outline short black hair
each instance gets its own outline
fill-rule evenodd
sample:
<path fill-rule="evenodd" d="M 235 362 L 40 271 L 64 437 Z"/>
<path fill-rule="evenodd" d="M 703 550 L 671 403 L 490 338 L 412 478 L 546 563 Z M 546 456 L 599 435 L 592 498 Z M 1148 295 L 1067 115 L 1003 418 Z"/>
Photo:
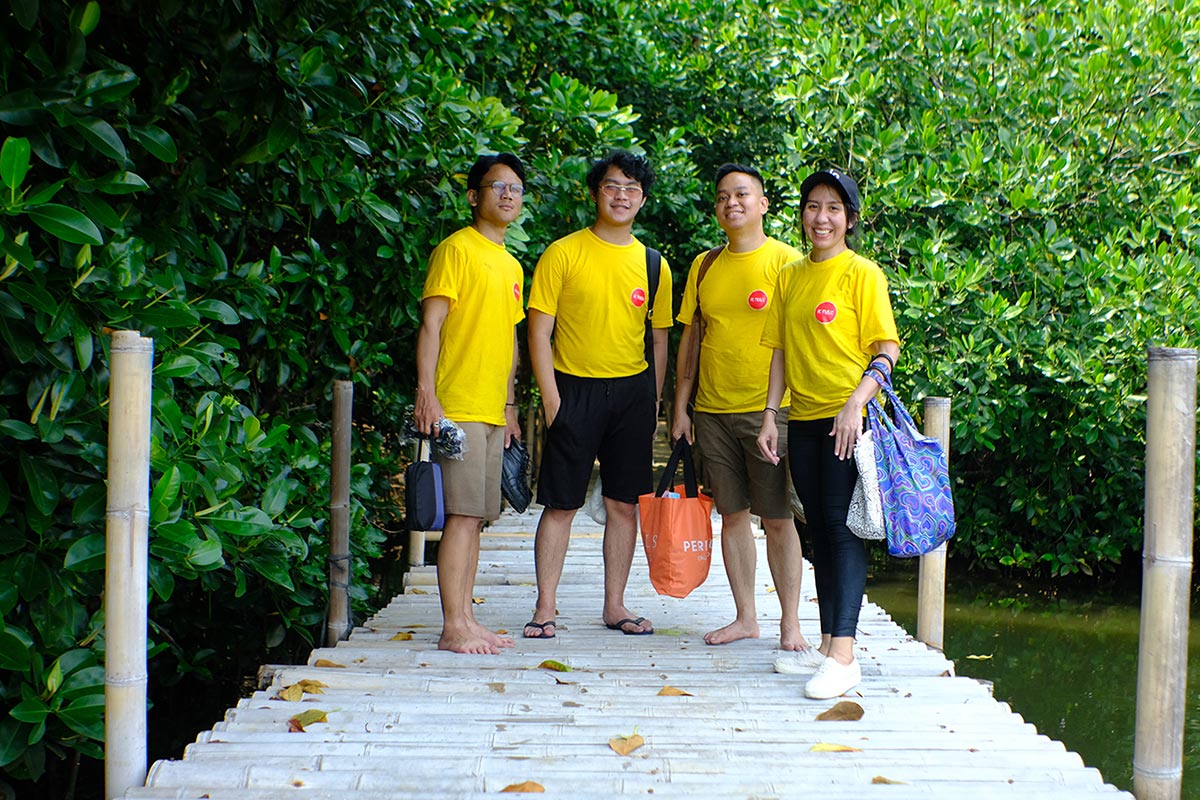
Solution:
<path fill-rule="evenodd" d="M 523 184 L 526 178 L 524 166 L 518 157 L 514 154 L 505 152 L 506 153 L 483 155 L 479 156 L 468 172 L 467 183 L 467 188 L 478 190 L 484 176 L 495 164 L 502 164 L 512 169 Z"/>
<path fill-rule="evenodd" d="M 610 152 L 603 158 L 595 162 L 590 169 L 586 178 L 588 187 L 593 194 L 598 194 L 600 183 L 610 166 L 616 166 L 626 175 L 639 183 L 644 194 L 648 196 L 656 178 L 654 171 L 649 161 L 646 157 L 623 150 L 615 150 Z"/>
<path fill-rule="evenodd" d="M 720 182 L 728 175 L 734 173 L 743 173 L 748 175 L 755 179 L 759 184 L 761 189 L 765 194 L 765 182 L 761 174 L 754 168 L 746 165 L 735 163 L 723 163 L 717 170 L 713 182 L 714 188 L 718 187 Z"/>

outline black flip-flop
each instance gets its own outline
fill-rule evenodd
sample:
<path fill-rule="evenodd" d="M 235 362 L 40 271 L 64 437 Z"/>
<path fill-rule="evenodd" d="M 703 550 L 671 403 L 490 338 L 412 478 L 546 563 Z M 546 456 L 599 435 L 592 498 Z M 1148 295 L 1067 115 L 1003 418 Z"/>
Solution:
<path fill-rule="evenodd" d="M 609 630 L 617 630 L 621 632 L 625 635 L 653 635 L 654 629 L 646 630 L 627 630 L 622 626 L 627 625 L 640 626 L 645 620 L 644 616 L 636 618 L 626 618 L 612 624 L 604 623 Z"/>
<path fill-rule="evenodd" d="M 555 620 L 551 620 L 539 623 L 532 620 L 524 626 L 527 628 L 537 628 L 540 634 L 532 636 L 523 633 L 524 638 L 535 639 L 545 639 L 556 638 L 556 633 L 546 633 L 545 628 L 548 626 L 554 626 L 556 630 Z"/>

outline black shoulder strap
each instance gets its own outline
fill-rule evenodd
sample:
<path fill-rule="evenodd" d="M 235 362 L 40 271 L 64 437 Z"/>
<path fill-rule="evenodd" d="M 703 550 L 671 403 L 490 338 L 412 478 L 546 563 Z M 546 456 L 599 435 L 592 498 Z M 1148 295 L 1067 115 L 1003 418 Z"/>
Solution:
<path fill-rule="evenodd" d="M 646 264 L 649 296 L 647 302 L 647 310 L 644 340 L 644 354 L 651 375 L 652 381 L 656 380 L 653 343 L 653 331 L 650 316 L 653 310 L 655 298 L 659 285 L 661 266 L 661 252 L 646 246 Z"/>

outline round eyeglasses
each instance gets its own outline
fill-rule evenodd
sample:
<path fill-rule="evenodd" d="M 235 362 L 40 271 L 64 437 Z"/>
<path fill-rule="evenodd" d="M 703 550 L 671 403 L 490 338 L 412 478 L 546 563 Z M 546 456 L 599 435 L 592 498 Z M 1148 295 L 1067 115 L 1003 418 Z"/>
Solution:
<path fill-rule="evenodd" d="M 599 187 L 601 192 L 607 196 L 614 197 L 620 194 L 624 194 L 630 198 L 636 198 L 641 196 L 643 189 L 638 185 L 626 185 L 614 183 L 605 183 Z"/>
<path fill-rule="evenodd" d="M 516 183 L 511 184 L 501 181 L 495 181 L 486 185 L 493 190 L 497 196 L 502 196 L 507 192 L 515 197 L 519 197 L 523 196 L 525 190 L 522 184 Z"/>

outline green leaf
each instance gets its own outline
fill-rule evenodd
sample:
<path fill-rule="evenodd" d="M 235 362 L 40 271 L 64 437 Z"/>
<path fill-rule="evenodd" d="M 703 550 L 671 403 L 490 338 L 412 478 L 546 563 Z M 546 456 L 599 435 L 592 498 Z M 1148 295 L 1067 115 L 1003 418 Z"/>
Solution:
<path fill-rule="evenodd" d="M 163 129 L 154 125 L 130 126 L 129 131 L 130 137 L 154 157 L 166 163 L 173 163 L 178 160 L 178 149 L 172 137 Z"/>
<path fill-rule="evenodd" d="M 121 171 L 106 176 L 95 184 L 96 188 L 103 193 L 111 195 L 123 195 L 135 193 L 149 188 L 148 184 L 136 173 Z"/>
<path fill-rule="evenodd" d="M 10 437 L 19 441 L 28 441 L 36 438 L 36 430 L 29 424 L 18 420 L 8 419 L 6 420 L 0 420 L 0 434 Z"/>
<path fill-rule="evenodd" d="M 21 471 L 24 477 L 29 490 L 28 498 L 43 515 L 48 516 L 52 514 L 58 503 L 59 497 L 59 486 L 55 475 L 41 460 L 35 459 L 22 452 L 20 456 Z"/>
<path fill-rule="evenodd" d="M 103 239 L 98 227 L 86 216 L 80 212 L 67 206 L 56 204 L 46 204 L 26 211 L 30 218 L 41 228 L 56 237 L 71 244 L 82 244 L 103 245 Z"/>
<path fill-rule="evenodd" d="M 88 142 L 100 152 L 122 165 L 127 162 L 127 153 L 124 144 L 116 130 L 106 121 L 96 118 L 88 118 L 75 121 L 74 126 Z"/>
<path fill-rule="evenodd" d="M 72 510 L 71 520 L 75 525 L 82 525 L 99 521 L 104 519 L 107 501 L 107 486 L 102 482 L 97 482 L 85 489 L 75 500 Z"/>
<path fill-rule="evenodd" d="M 224 563 L 222 546 L 220 540 L 215 537 L 211 539 L 200 539 L 187 558 L 188 563 L 198 569 L 211 569 L 219 566 Z"/>
<path fill-rule="evenodd" d="M 369 194 L 363 200 L 364 204 L 374 213 L 388 222 L 393 223 L 398 223 L 401 219 L 399 213 L 391 206 L 377 197 Z"/>
<path fill-rule="evenodd" d="M 133 318 L 144 323 L 166 329 L 172 328 L 193 327 L 199 322 L 199 316 L 192 307 L 179 301 L 168 301 L 157 305 L 133 311 Z"/>
<path fill-rule="evenodd" d="M 148 570 L 148 578 L 151 588 L 161 601 L 166 602 L 171 598 L 175 588 L 175 580 L 171 571 L 159 559 L 151 559 Z"/>
<path fill-rule="evenodd" d="M 90 0 L 84 7 L 78 25 L 78 29 L 85 37 L 91 34 L 95 30 L 99 23 L 100 17 L 100 4 L 95 0 Z"/>
<path fill-rule="evenodd" d="M 359 138 L 347 135 L 341 137 L 345 141 L 352 151 L 360 155 L 371 156 L 371 150 L 368 144 Z"/>
<path fill-rule="evenodd" d="M 0 518 L 2 518 L 7 510 L 10 500 L 10 490 L 8 484 L 3 475 L 0 475 Z M 0 616 L 4 616 L 1 612 Z"/>
<path fill-rule="evenodd" d="M 15 607 L 18 601 L 19 595 L 16 585 L 6 580 L 0 580 L 0 616 L 7 616 Z"/>
<path fill-rule="evenodd" d="M 234 536 L 249 536 L 264 535 L 275 528 L 275 524 L 265 512 L 258 508 L 250 507 L 244 507 L 236 510 L 205 516 L 205 521 L 218 531 Z"/>
<path fill-rule="evenodd" d="M 7 626 L 0 634 L 0 668 L 19 672 L 23 672 L 29 668 L 31 654 L 34 648 L 32 639 L 22 630 L 12 626 Z"/>
<path fill-rule="evenodd" d="M 104 695 L 86 695 L 73 701 L 64 709 L 57 711 L 56 716 L 73 731 L 91 739 L 102 741 L 104 737 L 103 715 L 105 703 Z"/>
<path fill-rule="evenodd" d="M 255 571 L 270 581 L 292 592 L 295 588 L 291 579 L 288 563 L 282 559 L 272 558 L 259 558 L 251 562 Z"/>
<path fill-rule="evenodd" d="M 0 719 L 0 767 L 5 767 L 11 764 L 21 757 L 28 748 L 26 740 L 28 734 L 26 727 L 16 720 L 6 716 Z"/>
<path fill-rule="evenodd" d="M 137 75 L 131 71 L 125 70 L 102 70 L 87 75 L 82 82 L 77 97 L 82 100 L 92 100 L 95 104 L 104 103 L 110 103 L 128 95 L 137 87 L 140 81 Z"/>
<path fill-rule="evenodd" d="M 25 723 L 36 724 L 43 722 L 50 710 L 39 697 L 28 697 L 11 709 L 9 713 L 13 718 Z"/>
<path fill-rule="evenodd" d="M 150 518 L 152 523 L 164 522 L 171 517 L 171 513 L 179 497 L 182 483 L 182 475 L 177 465 L 172 467 L 164 473 L 155 485 L 150 500 Z"/>
<path fill-rule="evenodd" d="M 9 137 L 5 141 L 0 152 L 0 179 L 7 188 L 14 189 L 20 185 L 28 171 L 30 164 L 30 145 L 28 139 L 15 137 Z"/>
<path fill-rule="evenodd" d="M 12 295 L 26 305 L 53 316 L 57 314 L 59 310 L 58 304 L 49 292 L 34 284 L 14 283 L 9 288 Z"/>
<path fill-rule="evenodd" d="M 212 299 L 206 299 L 195 304 L 196 311 L 203 317 L 217 320 L 227 324 L 237 324 L 241 321 L 241 317 L 233 307 L 223 301 Z"/>
<path fill-rule="evenodd" d="M 64 559 L 64 567 L 75 572 L 89 572 L 101 570 L 105 567 L 106 536 L 102 534 L 90 534 L 74 542 L 68 550 Z"/>
<path fill-rule="evenodd" d="M 190 377 L 196 374 L 200 366 L 200 362 L 194 356 L 186 355 L 177 355 L 164 362 L 160 363 L 155 369 L 155 374 L 159 377 L 169 378 L 180 377 Z"/>
<path fill-rule="evenodd" d="M 94 350 L 94 338 L 89 328 L 83 322 L 77 321 L 71 330 L 78 364 L 80 370 L 87 370 L 92 361 Z"/>

